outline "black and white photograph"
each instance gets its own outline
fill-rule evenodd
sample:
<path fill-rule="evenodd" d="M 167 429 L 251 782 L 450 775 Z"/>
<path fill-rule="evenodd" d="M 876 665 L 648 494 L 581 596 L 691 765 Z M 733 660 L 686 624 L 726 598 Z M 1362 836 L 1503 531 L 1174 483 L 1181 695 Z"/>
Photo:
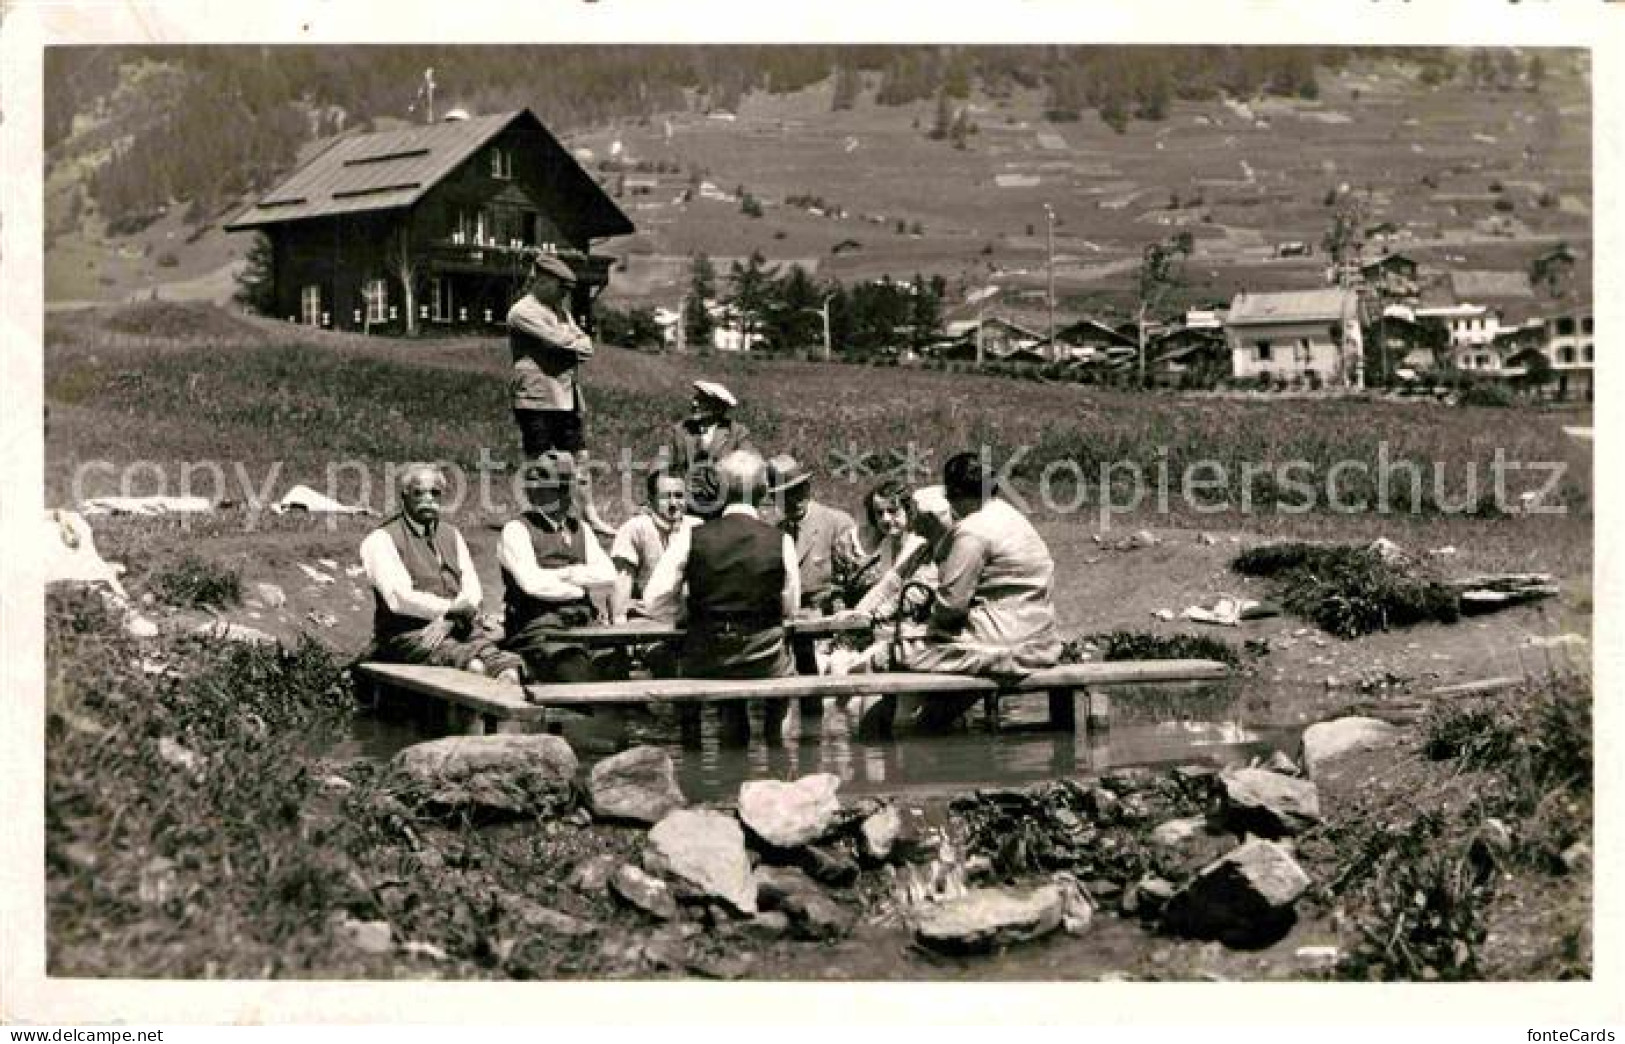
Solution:
<path fill-rule="evenodd" d="M 591 28 L 617 0 L 573 5 L 589 29 L 561 41 L 540 13 L 516 32 L 333 40 L 316 28 L 127 35 L 36 25 L 37 111 L 4 110 L 37 143 L 26 170 L 7 157 L 7 384 L 31 389 L 6 424 L 34 461 L 7 485 L 7 764 L 34 776 L 6 872 L 37 883 L 37 940 L 8 929 L 8 962 L 52 982 L 465 984 L 689 982 L 708 1001 L 760 984 L 1072 983 L 1081 1008 L 1127 984 L 1338 984 L 1340 1004 L 1380 1008 L 1385 984 L 1598 984 L 1606 905 L 1597 856 L 1619 824 L 1597 805 L 1608 589 L 1593 573 L 1606 493 L 1597 462 L 1599 310 L 1618 203 L 1593 163 L 1620 144 L 1599 115 L 1621 9 L 1587 9 L 1598 38 L 1558 30 L 1565 5 L 1504 5 L 1489 32 L 1331 33 L 1272 41 L 1262 11 L 1196 38 L 1094 33 L 1078 11 L 1010 41 L 966 18 L 897 30 L 618 37 Z M 21 993 L 6 1017 L 69 1026 L 72 1010 Z M 1380 24 L 1409 4 L 1330 5 Z"/>

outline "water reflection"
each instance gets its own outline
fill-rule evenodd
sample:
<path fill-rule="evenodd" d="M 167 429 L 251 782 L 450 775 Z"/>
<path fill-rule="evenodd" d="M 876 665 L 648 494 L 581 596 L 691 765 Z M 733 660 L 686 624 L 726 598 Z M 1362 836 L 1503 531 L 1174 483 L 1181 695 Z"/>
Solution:
<path fill-rule="evenodd" d="M 699 746 L 684 747 L 671 708 L 639 709 L 589 715 L 563 715 L 563 733 L 585 763 L 639 743 L 660 745 L 671 752 L 683 791 L 698 802 L 732 800 L 741 782 L 752 779 L 792 779 L 814 772 L 831 772 L 843 779 L 843 798 L 868 794 L 942 793 L 980 787 L 1019 785 L 1134 765 L 1204 762 L 1221 765 L 1280 749 L 1293 753 L 1301 726 L 1244 725 L 1244 703 L 1232 687 L 1193 686 L 1183 700 L 1165 690 L 1143 700 L 1127 689 L 1113 693 L 1117 717 L 1109 731 L 1066 733 L 1045 728 L 1047 710 L 1043 696 L 1005 701 L 996 732 L 974 711 L 964 728 L 948 735 L 900 735 L 892 741 L 858 740 L 854 734 L 857 717 L 829 706 L 821 718 L 803 719 L 794 706 L 786 719 L 783 744 L 769 745 L 756 740 L 744 748 L 722 744 L 714 713 L 705 714 Z M 359 717 L 350 737 L 329 753 L 341 757 L 387 757 L 399 748 L 438 734 L 431 725 L 408 718 Z M 752 708 L 753 735 L 760 736 L 760 709 Z"/>

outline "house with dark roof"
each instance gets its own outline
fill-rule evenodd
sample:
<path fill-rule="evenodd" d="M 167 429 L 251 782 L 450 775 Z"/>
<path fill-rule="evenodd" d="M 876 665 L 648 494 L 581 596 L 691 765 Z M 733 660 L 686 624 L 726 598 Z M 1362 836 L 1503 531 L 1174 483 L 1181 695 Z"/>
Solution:
<path fill-rule="evenodd" d="M 592 302 L 607 284 L 612 258 L 592 254 L 594 240 L 633 233 L 633 225 L 604 191 L 528 109 L 340 138 L 228 223 L 225 230 L 262 232 L 271 244 L 274 314 L 312 326 L 408 334 L 423 328 L 499 328 L 523 284 L 528 256 L 536 250 L 556 255 L 574 268 L 579 280 L 571 306 L 579 319 L 590 327 Z"/>
<path fill-rule="evenodd" d="M 1233 300 L 1225 326 L 1234 378 L 1308 379 L 1332 387 L 1363 386 L 1363 337 L 1359 303 L 1354 290 L 1335 287 L 1317 290 L 1238 294 Z"/>
<path fill-rule="evenodd" d="M 1419 271 L 1417 262 L 1408 256 L 1398 253 L 1389 253 L 1362 263 L 1359 269 L 1363 284 L 1367 290 L 1383 299 L 1395 300 L 1415 298 L 1419 292 Z"/>

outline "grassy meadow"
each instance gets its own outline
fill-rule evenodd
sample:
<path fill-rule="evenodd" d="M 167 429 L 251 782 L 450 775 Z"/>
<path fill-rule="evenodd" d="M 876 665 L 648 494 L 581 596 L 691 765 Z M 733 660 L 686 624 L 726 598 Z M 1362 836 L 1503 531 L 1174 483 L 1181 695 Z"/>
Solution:
<path fill-rule="evenodd" d="M 1344 399 L 1311 400 L 1155 394 L 916 369 L 744 358 L 655 355 L 604 347 L 584 371 L 591 447 L 600 459 L 614 464 L 624 449 L 635 470 L 624 482 L 636 497 L 642 471 L 686 407 L 689 380 L 702 375 L 724 381 L 743 401 L 738 413 L 765 451 L 792 451 L 819 470 L 823 498 L 856 511 L 863 491 L 885 473 L 933 481 L 948 454 L 987 445 L 1039 519 L 1066 537 L 1113 527 L 1226 529 L 1318 539 L 1389 537 L 1407 546 L 1453 544 L 1493 568 L 1541 568 L 1583 578 L 1591 566 L 1591 445 L 1561 433 L 1577 414 Z M 507 347 L 502 339 L 391 340 L 309 331 L 200 306 L 156 303 L 49 316 L 46 337 L 47 502 L 54 505 L 90 496 L 189 492 L 243 503 L 273 502 L 295 483 L 387 510 L 385 465 L 426 458 L 459 465 L 475 483 L 482 460 L 515 463 L 519 449 L 506 393 Z M 1498 497 L 1492 471 L 1498 456 L 1509 463 L 1559 462 L 1565 473 L 1543 500 L 1563 513 L 1507 515 L 1503 509 L 1546 484 L 1548 470 L 1508 471 Z M 512 470 L 490 472 L 493 515 L 506 513 Z M 599 480 L 600 499 L 611 522 L 628 512 L 614 481 Z M 1423 479 L 1418 485 L 1399 470 L 1409 463 Z"/>

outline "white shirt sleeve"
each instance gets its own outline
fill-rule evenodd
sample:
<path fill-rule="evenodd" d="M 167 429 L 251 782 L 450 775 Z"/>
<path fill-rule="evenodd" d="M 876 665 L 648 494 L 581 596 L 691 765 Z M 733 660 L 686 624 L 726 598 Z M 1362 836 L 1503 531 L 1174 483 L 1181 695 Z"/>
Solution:
<path fill-rule="evenodd" d="M 390 611 L 399 615 L 431 621 L 443 615 L 452 603 L 432 593 L 417 591 L 388 531 L 380 529 L 372 532 L 362 542 L 360 551 L 363 567 L 373 588 Z M 473 574 L 472 566 L 464 566 L 464 585 Z M 460 556 L 466 556 L 466 547 L 460 550 Z"/>
<path fill-rule="evenodd" d="M 617 564 L 627 566 L 633 573 L 641 563 L 636 537 L 636 528 L 644 516 L 640 513 L 629 519 L 619 527 L 613 540 L 609 553 L 610 558 Z"/>
<path fill-rule="evenodd" d="M 611 583 L 616 575 L 616 568 L 609 555 L 605 552 L 592 529 L 583 525 L 586 541 L 586 563 L 574 567 L 570 577 L 576 584 L 584 586 Z"/>
<path fill-rule="evenodd" d="M 801 591 L 799 557 L 797 553 L 794 541 L 789 534 L 784 534 L 782 542 L 784 565 L 786 577 L 783 592 L 783 614 L 785 619 L 793 619 L 800 610 Z"/>
<path fill-rule="evenodd" d="M 653 619 L 677 621 L 683 608 L 682 598 L 687 564 L 690 553 L 692 526 L 680 525 L 675 529 L 665 550 L 657 562 L 643 594 L 644 612 Z"/>
<path fill-rule="evenodd" d="M 527 595 L 543 601 L 566 602 L 581 599 L 585 593 L 582 588 L 565 580 L 562 576 L 564 569 L 544 569 L 538 565 L 526 525 L 522 520 L 516 519 L 505 526 L 500 536 L 498 550 L 499 563 Z"/>

